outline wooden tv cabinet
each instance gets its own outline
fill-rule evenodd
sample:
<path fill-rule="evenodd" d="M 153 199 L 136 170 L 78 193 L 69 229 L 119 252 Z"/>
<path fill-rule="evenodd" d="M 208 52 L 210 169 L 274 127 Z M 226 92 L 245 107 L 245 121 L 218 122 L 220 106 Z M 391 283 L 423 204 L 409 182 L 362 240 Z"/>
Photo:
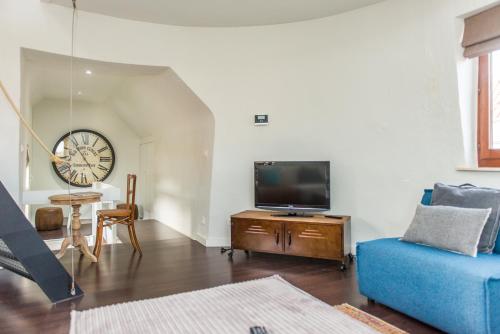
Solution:
<path fill-rule="evenodd" d="M 352 262 L 350 228 L 350 216 L 339 216 L 339 218 L 328 218 L 322 215 L 306 216 L 282 216 L 282 213 L 265 211 L 245 211 L 231 216 L 231 248 L 228 254 L 231 258 L 235 249 L 250 251 L 272 253 L 317 258 L 341 261 L 340 269 L 345 270 L 348 263 Z"/>

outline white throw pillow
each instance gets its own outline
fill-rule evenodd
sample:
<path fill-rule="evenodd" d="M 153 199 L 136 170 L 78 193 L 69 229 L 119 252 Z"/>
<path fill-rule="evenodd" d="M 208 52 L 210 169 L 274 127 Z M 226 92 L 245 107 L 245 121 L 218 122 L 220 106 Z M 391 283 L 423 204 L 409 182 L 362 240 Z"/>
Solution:
<path fill-rule="evenodd" d="M 492 210 L 490 209 L 475 209 L 446 206 L 426 206 L 419 204 L 417 208 L 412 222 L 402 239 L 404 241 L 422 244 L 475 257 L 477 256 L 477 247 L 484 227 Z"/>

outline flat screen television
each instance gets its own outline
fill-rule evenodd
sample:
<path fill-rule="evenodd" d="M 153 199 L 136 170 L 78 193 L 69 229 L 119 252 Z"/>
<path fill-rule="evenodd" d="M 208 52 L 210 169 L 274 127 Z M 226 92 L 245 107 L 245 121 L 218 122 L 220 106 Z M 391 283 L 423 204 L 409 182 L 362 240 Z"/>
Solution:
<path fill-rule="evenodd" d="M 263 209 L 288 211 L 290 213 L 313 212 L 326 211 L 330 210 L 330 161 L 304 161 L 300 162 L 296 161 L 262 161 L 254 163 L 255 203 L 255 207 Z"/>

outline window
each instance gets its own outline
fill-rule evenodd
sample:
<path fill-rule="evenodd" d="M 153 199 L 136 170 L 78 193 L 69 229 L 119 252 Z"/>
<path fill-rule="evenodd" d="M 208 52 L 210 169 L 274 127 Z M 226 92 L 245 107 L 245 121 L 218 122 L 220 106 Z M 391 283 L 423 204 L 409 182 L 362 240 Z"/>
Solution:
<path fill-rule="evenodd" d="M 479 57 L 478 122 L 478 161 L 479 167 L 500 167 L 500 51 L 496 51 L 489 54 L 485 55 Z"/>

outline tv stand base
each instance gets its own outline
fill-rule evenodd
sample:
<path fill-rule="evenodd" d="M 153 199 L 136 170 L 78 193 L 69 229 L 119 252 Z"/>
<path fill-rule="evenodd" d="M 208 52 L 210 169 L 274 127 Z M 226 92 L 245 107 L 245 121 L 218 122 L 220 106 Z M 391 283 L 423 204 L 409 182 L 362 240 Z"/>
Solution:
<path fill-rule="evenodd" d="M 298 256 L 334 260 L 340 262 L 340 270 L 345 271 L 354 258 L 351 253 L 350 222 L 350 216 L 341 216 L 337 219 L 326 218 L 321 215 L 308 216 L 300 215 L 288 215 L 284 213 L 260 211 L 245 211 L 231 216 L 231 247 L 221 249 L 222 254 L 226 252 L 231 260 L 235 250 L 240 250 Z"/>
<path fill-rule="evenodd" d="M 314 217 L 314 215 L 310 214 L 303 213 L 289 212 L 287 213 L 277 213 L 271 214 L 271 216 L 276 217 Z"/>

